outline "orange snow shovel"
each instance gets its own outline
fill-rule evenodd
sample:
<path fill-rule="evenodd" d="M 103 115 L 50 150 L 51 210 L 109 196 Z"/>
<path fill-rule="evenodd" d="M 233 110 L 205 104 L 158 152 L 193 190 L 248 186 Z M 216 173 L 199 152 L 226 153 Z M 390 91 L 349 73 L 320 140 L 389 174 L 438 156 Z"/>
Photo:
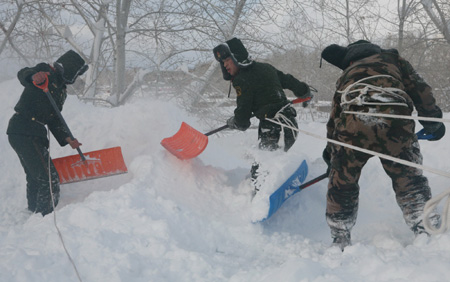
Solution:
<path fill-rule="evenodd" d="M 161 145 L 178 158 L 182 160 L 194 158 L 200 154 L 204 151 L 208 143 L 208 136 L 218 132 L 224 129 L 228 128 L 228 124 L 223 126 L 204 134 L 198 131 L 184 122 L 183 121 L 181 126 L 177 133 L 171 137 L 165 138 L 161 141 Z M 312 98 L 310 97 L 306 98 L 299 98 L 295 99 L 290 102 L 291 104 L 295 104 L 304 102 L 308 101 Z"/>
<path fill-rule="evenodd" d="M 184 122 L 183 121 L 181 127 L 175 135 L 171 137 L 165 138 L 161 141 L 161 145 L 165 148 L 171 153 L 177 157 L 182 160 L 194 158 L 204 151 L 208 143 L 208 136 L 224 129 L 228 128 L 228 125 L 225 125 L 209 132 L 204 134 L 198 131 Z"/>
<path fill-rule="evenodd" d="M 79 148 L 77 147 L 78 155 L 74 155 L 55 159 L 52 159 L 60 179 L 60 184 L 75 182 L 120 174 L 127 173 L 127 168 L 124 161 L 120 147 L 113 147 L 83 154 Z M 46 78 L 45 82 L 39 85 L 33 82 L 35 86 L 43 90 L 68 133 L 71 139 L 75 139 L 50 93 L 48 89 L 48 78 Z"/>

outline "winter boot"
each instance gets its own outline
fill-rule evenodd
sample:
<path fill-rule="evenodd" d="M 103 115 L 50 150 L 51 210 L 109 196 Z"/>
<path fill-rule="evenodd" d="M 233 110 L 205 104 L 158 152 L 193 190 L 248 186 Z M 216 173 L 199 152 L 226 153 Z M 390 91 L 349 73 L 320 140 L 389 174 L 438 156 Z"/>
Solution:
<path fill-rule="evenodd" d="M 343 250 L 344 252 L 344 248 L 350 245 L 351 245 L 351 236 L 349 231 L 345 230 L 338 229 L 332 228 L 331 231 L 331 233 L 333 240 L 332 246 L 336 246 L 340 248 L 342 252 Z"/>

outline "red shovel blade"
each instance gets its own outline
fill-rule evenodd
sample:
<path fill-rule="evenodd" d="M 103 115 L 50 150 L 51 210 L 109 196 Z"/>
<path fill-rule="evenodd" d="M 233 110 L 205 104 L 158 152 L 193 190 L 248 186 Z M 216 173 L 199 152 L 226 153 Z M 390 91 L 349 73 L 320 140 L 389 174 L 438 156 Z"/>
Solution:
<path fill-rule="evenodd" d="M 171 137 L 165 138 L 161 141 L 161 145 L 178 158 L 182 160 L 194 158 L 204 151 L 208 143 L 208 137 L 204 134 L 198 131 L 190 126 L 184 122 L 182 122 L 181 126 L 177 133 Z"/>
<path fill-rule="evenodd" d="M 80 155 L 73 155 L 65 157 L 53 159 L 53 162 L 58 172 L 61 184 L 75 182 L 120 174 L 127 173 L 127 168 L 124 161 L 120 147 L 115 147 L 84 153 L 86 161 L 82 161 Z"/>

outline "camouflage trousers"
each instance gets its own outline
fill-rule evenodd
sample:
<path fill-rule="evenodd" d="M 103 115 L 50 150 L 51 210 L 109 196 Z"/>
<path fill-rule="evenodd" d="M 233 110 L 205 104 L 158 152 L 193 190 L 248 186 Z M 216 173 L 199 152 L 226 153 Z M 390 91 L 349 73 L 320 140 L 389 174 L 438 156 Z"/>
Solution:
<path fill-rule="evenodd" d="M 48 140 L 39 137 L 11 134 L 7 136 L 12 147 L 16 152 L 25 171 L 27 183 L 27 193 L 28 209 L 33 212 L 45 215 L 53 211 L 52 197 L 50 193 L 48 162 L 49 155 L 48 148 Z M 52 161 L 50 162 L 51 181 L 55 207 L 58 204 L 60 192 L 59 177 Z"/>
<path fill-rule="evenodd" d="M 352 115 L 341 115 L 341 119 L 336 121 L 333 139 L 341 142 L 398 158 L 418 164 L 423 163 L 417 138 L 414 132 L 415 123 L 409 120 L 372 118 Z M 356 221 L 358 207 L 359 187 L 358 183 L 362 169 L 372 155 L 367 154 L 331 143 L 331 168 L 328 186 L 326 216 L 327 222 L 331 229 L 332 237 L 342 235 L 350 232 Z M 423 175 L 422 170 L 380 158 L 384 170 L 391 179 L 397 202 L 410 229 L 415 232 L 421 227 L 424 204 L 431 198 L 431 193 L 427 178 Z"/>

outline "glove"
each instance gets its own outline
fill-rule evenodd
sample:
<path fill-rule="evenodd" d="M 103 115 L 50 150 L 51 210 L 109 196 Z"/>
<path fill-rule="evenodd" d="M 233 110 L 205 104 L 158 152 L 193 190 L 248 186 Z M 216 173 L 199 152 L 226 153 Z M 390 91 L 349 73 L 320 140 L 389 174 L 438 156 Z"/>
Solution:
<path fill-rule="evenodd" d="M 331 155 L 328 151 L 326 147 L 323 151 L 322 157 L 325 162 L 327 165 L 327 175 L 329 175 L 331 168 Z"/>
<path fill-rule="evenodd" d="M 44 83 L 46 80 L 48 75 L 51 73 L 47 72 L 40 71 L 40 72 L 35 73 L 31 78 L 35 83 L 39 85 Z"/>
<path fill-rule="evenodd" d="M 304 108 L 308 107 L 312 100 L 313 96 L 311 93 L 311 99 L 302 103 L 302 107 Z"/>
<path fill-rule="evenodd" d="M 434 127 L 434 131 L 430 131 L 430 128 L 428 128 L 428 130 L 425 128 L 416 133 L 418 139 L 425 139 L 429 141 L 436 141 L 441 139 L 445 134 L 446 128 L 445 130 L 445 126 L 441 121 L 440 126 L 436 127 Z"/>
<path fill-rule="evenodd" d="M 308 90 L 306 96 L 305 94 L 306 98 L 309 97 L 310 97 L 310 100 L 306 101 L 302 103 L 303 108 L 304 108 L 308 107 L 312 100 L 314 96 L 311 92 L 310 88 L 308 86 Z"/>
<path fill-rule="evenodd" d="M 239 129 L 236 123 L 235 124 L 235 119 L 233 115 L 232 117 L 231 117 L 227 120 L 227 124 L 230 129 Z"/>

